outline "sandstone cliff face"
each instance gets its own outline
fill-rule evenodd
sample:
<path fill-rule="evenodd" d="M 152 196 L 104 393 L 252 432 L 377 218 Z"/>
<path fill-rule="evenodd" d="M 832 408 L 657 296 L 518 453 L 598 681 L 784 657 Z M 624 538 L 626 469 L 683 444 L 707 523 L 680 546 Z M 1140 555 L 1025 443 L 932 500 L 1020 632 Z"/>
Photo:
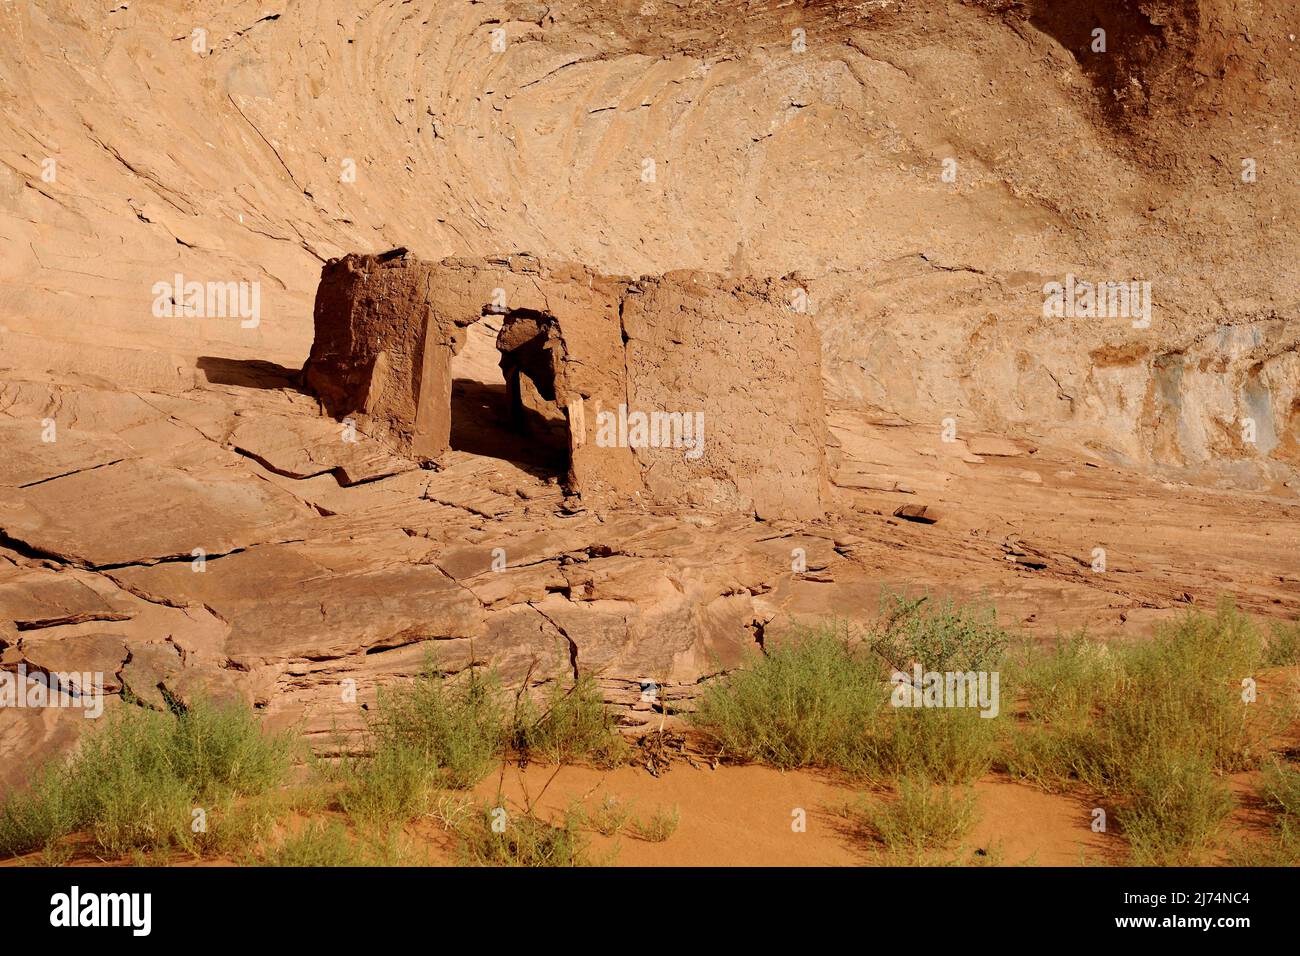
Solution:
<path fill-rule="evenodd" d="M 15 42 L 0 52 L 0 86 L 15 118 L 0 134 L 0 291 L 5 349 L 40 366 L 149 388 L 181 388 L 203 380 L 197 358 L 301 364 L 312 342 L 311 308 L 321 262 L 350 252 L 405 246 L 427 261 L 521 249 L 609 274 L 657 274 L 680 268 L 769 277 L 801 273 L 823 341 L 827 393 L 933 426 L 952 416 L 963 426 L 1053 440 L 1146 470 L 1267 490 L 1289 481 L 1296 412 L 1288 389 L 1256 364 L 1286 368 L 1297 342 L 1295 130 L 1300 26 L 1292 3 L 1186 0 L 815 2 L 456 2 L 368 3 L 310 0 L 267 17 L 247 5 L 139 4 L 109 13 L 84 0 L 8 5 L 0 17 Z M 193 280 L 262 280 L 265 318 L 255 329 L 227 321 L 159 321 L 147 315 L 150 285 L 177 272 Z M 1042 286 L 1071 274 L 1099 281 L 1151 281 L 1154 323 L 1141 333 L 1120 322 L 1042 319 Z M 1229 441 L 1249 417 L 1278 444 Z M 1170 370 L 1195 352 L 1196 372 L 1172 383 Z M 1259 346 L 1214 345 L 1257 334 Z M 57 181 L 41 178 L 46 159 L 56 161 Z M 1110 356 L 1104 373 L 1091 370 L 1096 352 Z M 1093 50 L 1095 29 L 1106 30 L 1105 52 Z"/>
<path fill-rule="evenodd" d="M 648 717 L 638 681 L 655 679 L 683 707 L 702 682 L 803 621 L 871 616 L 883 584 L 996 601 L 1006 623 L 1045 638 L 1075 627 L 1138 640 L 1162 617 L 1229 592 L 1252 614 L 1300 615 L 1300 272 L 1297 267 L 1300 22 L 1292 2 L 1206 0 L 905 0 L 877 3 L 767 0 L 301 1 L 286 5 L 53 1 L 0 6 L 0 263 L 0 669 L 102 671 L 112 707 L 125 687 L 154 707 L 202 693 L 242 695 L 283 725 L 300 719 L 321 750 L 362 721 L 358 706 L 435 655 L 449 670 L 491 660 L 515 683 L 592 672 L 631 726 Z M 552 376 L 559 418 L 581 398 L 589 440 L 566 451 L 589 506 L 570 500 L 509 432 L 491 436 L 503 391 L 494 343 L 508 323 L 552 321 L 563 360 Z M 338 268 L 338 289 L 394 287 L 383 308 L 427 318 L 404 338 L 349 311 L 309 364 L 336 362 L 337 408 L 369 417 L 352 444 L 297 379 L 314 341 L 313 304 L 328 259 L 407 246 L 411 262 Z M 742 466 L 717 475 L 705 464 L 600 447 L 592 404 L 613 410 L 629 398 L 670 409 L 682 394 L 734 425 L 705 426 Z M 73 709 L 0 710 L 0 785 L 22 782 L 32 762 L 72 743 L 89 722 Z M 1073 276 L 1094 282 L 1150 282 L 1152 317 L 1044 315 L 1045 287 Z M 257 283 L 260 317 L 154 312 L 160 283 Z M 801 378 L 797 398 L 746 386 L 753 373 L 823 377 L 831 513 L 827 518 L 754 520 L 742 511 L 803 513 L 823 487 L 811 430 L 819 394 Z M 451 434 L 417 407 L 424 385 L 451 398 Z M 431 341 L 455 352 L 449 385 L 423 369 Z M 477 345 L 494 354 L 468 388 L 455 367 Z M 661 494 L 665 481 L 686 507 L 594 506 Z M 681 340 L 709 361 L 664 352 Z M 731 338 L 704 336 L 702 316 Z M 780 451 L 760 461 L 753 439 Z"/>

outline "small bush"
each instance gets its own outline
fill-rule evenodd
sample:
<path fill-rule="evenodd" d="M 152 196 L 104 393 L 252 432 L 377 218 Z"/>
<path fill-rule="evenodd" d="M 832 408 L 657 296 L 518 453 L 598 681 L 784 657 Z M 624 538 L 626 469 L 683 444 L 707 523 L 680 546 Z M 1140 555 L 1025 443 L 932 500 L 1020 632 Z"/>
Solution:
<path fill-rule="evenodd" d="M 386 837 L 372 833 L 360 838 L 350 834 L 346 826 L 338 821 L 317 820 L 309 823 L 296 833 L 287 837 L 272 849 L 253 861 L 259 864 L 274 867 L 374 867 L 408 865 L 419 862 L 399 840 L 397 832 L 392 830 Z"/>
<path fill-rule="evenodd" d="M 1025 662 L 1015 672 L 1016 685 L 1026 700 L 1025 716 L 1033 722 L 1059 728 L 1074 728 L 1086 723 L 1093 717 L 1100 702 L 1112 695 L 1121 677 L 1122 659 L 1106 645 L 1092 641 L 1080 634 L 1060 641 L 1048 652 L 1031 649 Z"/>
<path fill-rule="evenodd" d="M 946 783 L 968 781 L 988 771 L 995 759 L 1002 724 L 998 718 L 984 718 L 975 707 L 891 707 L 890 673 L 897 669 L 909 674 L 914 663 L 928 671 L 995 672 L 1005 655 L 1007 637 L 989 610 L 974 610 L 944 602 L 933 606 L 888 595 L 882 621 L 857 640 L 842 628 L 825 627 L 800 633 L 706 690 L 692 719 L 731 756 L 787 769 L 797 767 L 835 768 L 868 778 L 890 778 L 920 772 Z"/>
<path fill-rule="evenodd" d="M 1262 697 L 1252 704 L 1242 700 L 1242 678 L 1255 676 L 1265 660 L 1267 643 L 1259 628 L 1225 599 L 1212 614 L 1190 612 L 1158 628 L 1149 642 L 1104 647 L 1075 640 L 1026 665 L 1019 677 L 1025 693 L 1027 728 L 1014 741 L 1006 762 L 1012 772 L 1055 788 L 1075 780 L 1116 799 L 1120 806 L 1117 817 L 1130 842 L 1135 860 L 1153 862 L 1195 859 L 1211 847 L 1215 833 L 1233 809 L 1233 800 L 1217 775 L 1257 767 L 1268 751 L 1269 743 L 1290 718 L 1290 707 Z"/>
<path fill-rule="evenodd" d="M 586 822 L 594 830 L 604 836 L 615 836 L 635 823 L 632 803 L 622 803 L 607 794 L 594 809 L 586 814 Z"/>
<path fill-rule="evenodd" d="M 269 736 L 263 733 L 256 715 L 246 706 L 237 705 L 219 706 L 199 698 L 173 722 L 168 747 L 169 763 L 174 774 L 185 782 L 190 791 L 200 795 L 261 793 L 278 787 L 284 780 L 296 754 L 296 743 L 290 735 Z"/>
<path fill-rule="evenodd" d="M 1266 806 L 1275 812 L 1290 819 L 1293 824 L 1300 824 L 1300 771 L 1276 763 L 1265 771 L 1259 790 Z"/>
<path fill-rule="evenodd" d="M 975 794 L 971 792 L 959 793 L 950 786 L 935 786 L 927 778 L 920 776 L 906 776 L 899 779 L 896 798 L 867 811 L 865 820 L 876 837 L 889 851 L 916 857 L 927 851 L 949 848 L 967 834 L 977 819 Z"/>
<path fill-rule="evenodd" d="M 1002 760 L 1008 772 L 1053 792 L 1080 778 L 1091 760 L 1096 738 L 1095 724 L 1102 704 L 1114 696 L 1123 674 L 1123 656 L 1107 645 L 1092 641 L 1082 634 L 1060 640 L 1051 647 L 1030 646 L 1011 664 L 1011 682 L 1024 700 L 1023 724 L 1007 738 Z"/>
<path fill-rule="evenodd" d="M 982 718 L 978 710 L 962 708 L 889 708 L 879 722 L 869 750 L 855 769 L 863 776 L 876 780 L 892 779 L 918 773 L 944 784 L 967 783 L 990 771 L 998 752 L 1001 736 L 1000 718 Z"/>
<path fill-rule="evenodd" d="M 1284 623 L 1275 623 L 1271 626 L 1265 653 L 1265 663 L 1271 666 L 1291 666 L 1300 664 L 1300 621 Z"/>
<path fill-rule="evenodd" d="M 583 675 L 567 686 L 558 681 L 553 683 L 540 713 L 537 706 L 522 696 L 515 716 L 514 747 L 528 756 L 538 755 L 554 763 L 588 760 L 599 766 L 615 766 L 627 757 L 628 747 L 616 730 L 614 719 L 606 707 L 592 675 Z"/>
<path fill-rule="evenodd" d="M 639 820 L 633 822 L 632 831 L 640 839 L 647 842 L 663 842 L 670 838 L 675 832 L 680 821 L 680 814 L 677 807 L 668 809 L 660 808 L 655 810 L 648 819 L 643 821 Z"/>
<path fill-rule="evenodd" d="M 265 865 L 273 867 L 336 867 L 361 865 L 361 854 L 344 826 L 336 821 L 329 822 L 318 821 L 307 824 L 299 833 L 287 838 L 261 861 Z"/>
<path fill-rule="evenodd" d="M 802 633 L 705 689 L 691 720 L 713 737 L 729 756 L 786 769 L 798 767 L 836 767 L 859 763 L 870 730 L 886 701 L 881 664 L 859 648 L 852 647 L 834 630 L 826 628 Z"/>
<path fill-rule="evenodd" d="M 429 754 L 401 740 L 393 740 L 380 745 L 371 756 L 353 761 L 337 798 L 339 808 L 360 822 L 367 824 L 406 822 L 418 816 L 426 810 L 439 780 L 439 766 Z"/>
<path fill-rule="evenodd" d="M 1158 630 L 1154 640 L 1126 647 L 1124 676 L 1112 697 L 1104 702 L 1102 721 L 1104 738 L 1099 771 L 1114 776 L 1135 763 L 1134 756 L 1153 750 L 1184 750 L 1208 756 L 1213 769 L 1229 772 L 1253 768 L 1267 751 L 1267 740 L 1279 727 L 1270 720 L 1267 706 L 1245 703 L 1242 698 L 1241 679 L 1255 675 L 1262 659 L 1263 639 L 1256 627 L 1229 603 L 1223 602 L 1213 616 L 1191 613 Z"/>
<path fill-rule="evenodd" d="M 533 812 L 500 814 L 501 804 L 493 806 L 484 805 L 454 832 L 460 837 L 462 854 L 465 864 L 485 866 L 562 867 L 591 865 L 588 840 L 580 830 L 584 817 L 579 807 L 569 807 L 558 824 L 539 819 Z M 504 826 L 493 827 L 494 822 L 504 819 Z"/>
<path fill-rule="evenodd" d="M 451 680 L 429 668 L 410 684 L 380 694 L 376 718 L 371 727 L 376 754 L 393 748 L 401 753 L 388 759 L 381 769 L 409 782 L 410 764 L 422 760 L 440 787 L 467 789 L 488 773 L 506 740 L 506 712 L 500 684 L 494 672 L 482 673 L 474 666 L 460 680 Z"/>
<path fill-rule="evenodd" d="M 1292 868 L 1300 867 L 1300 825 L 1291 817 L 1282 817 L 1268 839 L 1262 842 L 1250 842 L 1242 844 L 1236 848 L 1231 857 L 1231 864 L 1237 866 L 1284 867 Z"/>
<path fill-rule="evenodd" d="M 1009 640 L 1007 633 L 997 624 L 995 609 L 991 606 L 956 606 L 950 599 L 934 602 L 927 597 L 912 599 L 887 591 L 882 598 L 881 620 L 871 631 L 870 646 L 893 669 L 906 671 L 915 663 L 920 663 L 925 671 L 976 671 L 997 669 L 1004 657 Z"/>
<path fill-rule="evenodd" d="M 1161 864 L 1194 862 L 1198 854 L 1211 848 L 1219 829 L 1233 810 L 1234 802 L 1226 787 L 1217 779 L 1208 760 L 1172 753 L 1149 755 L 1149 759 L 1128 771 L 1127 799 L 1117 812 L 1117 820 L 1129 841 L 1136 863 Z"/>

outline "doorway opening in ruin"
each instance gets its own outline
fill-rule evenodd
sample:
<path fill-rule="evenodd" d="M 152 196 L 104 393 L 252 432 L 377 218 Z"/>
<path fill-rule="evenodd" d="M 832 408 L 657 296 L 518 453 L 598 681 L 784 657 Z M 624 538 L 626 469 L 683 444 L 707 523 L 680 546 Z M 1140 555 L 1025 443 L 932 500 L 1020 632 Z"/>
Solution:
<path fill-rule="evenodd" d="M 555 401 L 553 369 L 530 328 L 544 336 L 551 317 L 521 309 L 502 314 L 488 313 L 465 329 L 466 342 L 451 361 L 452 395 L 450 446 L 454 450 L 506 460 L 540 478 L 565 480 L 569 466 L 569 432 L 565 411 Z M 503 325 L 512 329 L 512 341 L 504 362 L 498 341 Z"/>

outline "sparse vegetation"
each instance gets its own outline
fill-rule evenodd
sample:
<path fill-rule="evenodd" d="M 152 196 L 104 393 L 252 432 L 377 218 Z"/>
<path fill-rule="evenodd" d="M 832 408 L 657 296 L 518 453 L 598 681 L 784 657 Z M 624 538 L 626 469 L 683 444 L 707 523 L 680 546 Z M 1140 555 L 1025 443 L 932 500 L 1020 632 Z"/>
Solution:
<path fill-rule="evenodd" d="M 1269 666 L 1289 666 L 1300 665 L 1300 620 L 1284 623 L 1276 623 L 1271 626 L 1266 646 L 1265 661 Z"/>
<path fill-rule="evenodd" d="M 262 860 L 265 865 L 277 867 L 328 867 L 360 865 L 360 854 L 346 827 L 336 821 L 314 821 L 306 826 L 298 833 L 288 837 Z"/>
<path fill-rule="evenodd" d="M 694 723 L 717 741 L 729 757 L 768 764 L 781 769 L 801 767 L 835 767 L 858 763 L 867 746 L 866 736 L 885 705 L 880 664 L 868 653 L 831 628 L 802 632 L 706 690 L 693 717 Z"/>
<path fill-rule="evenodd" d="M 606 836 L 616 836 L 634 823 L 633 806 L 630 802 L 620 802 L 616 798 L 606 795 L 594 809 L 587 812 L 585 821 L 596 832 Z"/>
<path fill-rule="evenodd" d="M 1220 828 L 1234 809 L 1234 802 L 1226 787 L 1218 778 L 1210 761 L 1182 750 L 1146 755 L 1141 763 L 1126 769 L 1119 793 L 1123 802 L 1115 816 L 1128 839 L 1135 863 L 1148 865 L 1185 863 L 1192 856 L 1211 847 Z"/>
<path fill-rule="evenodd" d="M 572 683 L 553 682 L 541 708 L 527 698 L 521 698 L 514 720 L 513 744 L 520 752 L 556 763 L 584 760 L 606 767 L 617 765 L 627 756 L 628 747 L 616 730 L 614 720 L 605 705 L 593 677 L 584 674 Z"/>
<path fill-rule="evenodd" d="M 417 817 L 427 809 L 438 782 L 439 765 L 427 752 L 404 741 L 389 740 L 376 747 L 371 755 L 350 760 L 344 772 L 344 782 L 337 799 L 339 808 L 362 824 L 402 823 Z"/>
<path fill-rule="evenodd" d="M 677 807 L 656 809 L 648 819 L 634 821 L 632 828 L 638 838 L 647 842 L 664 842 L 675 833 L 680 821 L 680 813 Z"/>
<path fill-rule="evenodd" d="M 486 775 L 496 761 L 507 738 L 507 713 L 500 681 L 495 672 L 474 666 L 455 678 L 446 677 L 429 666 L 412 682 L 380 693 L 377 707 L 378 715 L 372 726 L 375 753 L 391 749 L 407 752 L 397 763 L 422 760 L 441 788 L 466 789 Z"/>
<path fill-rule="evenodd" d="M 1234 858 L 1249 865 L 1294 865 L 1300 858 L 1300 772 L 1270 753 L 1296 712 L 1294 694 L 1258 677 L 1264 668 L 1290 666 L 1295 657 L 1296 626 L 1260 627 L 1226 601 L 1212 614 L 1188 612 L 1139 644 L 1104 644 L 1076 634 L 1046 648 L 1025 646 L 1008 655 L 1008 639 L 989 611 L 887 595 L 880 623 L 859 632 L 835 625 L 799 631 L 706 689 L 692 720 L 727 757 L 785 768 L 825 768 L 894 788 L 896 797 L 855 813 L 886 850 L 922 863 L 924 854 L 953 846 L 975 822 L 973 791 L 959 788 L 998 767 L 1048 790 L 1079 789 L 1098 794 L 1130 846 L 1133 863 L 1205 862 L 1235 804 L 1222 776 L 1264 767 L 1258 793 L 1277 821 L 1269 840 L 1237 849 Z M 657 808 L 645 818 L 609 796 L 588 811 L 575 803 L 553 820 L 538 815 L 530 798 L 522 811 L 505 813 L 464 793 L 507 758 L 613 767 L 629 754 L 591 676 L 552 683 L 537 701 L 520 690 L 512 702 L 494 672 L 473 667 L 453 678 L 428 667 L 415 681 L 381 693 L 369 729 L 370 753 L 331 764 L 307 760 L 308 777 L 287 787 L 298 750 L 291 737 L 265 733 L 250 708 L 199 701 L 170 713 L 124 706 L 84 739 L 76 754 L 41 770 L 30 787 L 0 805 L 0 854 L 39 853 L 45 864 L 65 863 L 80 851 L 66 838 L 81 834 L 101 857 L 163 864 L 178 851 L 287 866 L 391 864 L 408 860 L 401 827 L 418 817 L 438 821 L 455 839 L 465 862 L 481 865 L 585 865 L 591 862 L 587 831 L 658 843 L 671 837 L 680 822 L 678 807 Z M 997 718 L 984 718 L 977 707 L 890 706 L 893 670 L 908 672 L 916 662 L 926 671 L 1007 672 Z M 284 822 L 295 809 L 312 817 L 287 837 Z M 344 812 L 347 820 L 318 818 L 330 806 Z"/>
<path fill-rule="evenodd" d="M 238 799 L 266 797 L 286 783 L 296 745 L 289 736 L 264 734 L 256 717 L 245 705 L 218 705 L 200 700 L 172 715 L 133 706 L 123 707 L 83 740 L 78 752 L 66 761 L 47 767 L 28 790 L 14 795 L 0 809 L 0 854 L 15 855 L 43 848 L 74 832 L 87 831 L 98 849 L 111 856 L 123 856 L 134 850 L 184 849 L 195 852 L 258 830 L 270 803 L 250 808 Z"/>
<path fill-rule="evenodd" d="M 880 621 L 870 631 L 867 639 L 872 649 L 892 669 L 905 670 L 917 661 L 928 671 L 978 671 L 997 667 L 1003 660 L 1010 636 L 997 624 L 995 609 L 990 605 L 957 605 L 950 599 L 934 601 L 927 597 L 913 598 L 887 591 L 882 595 Z"/>
<path fill-rule="evenodd" d="M 467 789 L 488 773 L 507 740 L 506 711 L 503 692 L 495 674 L 473 667 L 455 680 L 442 674 L 429 663 L 413 682 L 379 693 L 375 717 L 370 723 L 370 754 L 345 761 L 339 773 L 344 782 L 338 797 L 339 808 L 365 825 L 403 823 L 427 811 L 437 789 Z"/>
<path fill-rule="evenodd" d="M 859 812 L 872 835 L 889 851 L 915 861 L 929 851 L 949 848 L 967 834 L 977 819 L 974 792 L 960 792 L 951 786 L 934 784 L 925 776 L 904 776 L 899 779 L 895 798 L 875 805 Z"/>
<path fill-rule="evenodd" d="M 338 798 L 339 808 L 366 825 L 406 822 L 428 811 L 438 789 L 466 790 L 484 777 L 510 750 L 524 757 L 540 756 L 558 763 L 588 760 L 603 767 L 617 764 L 627 750 L 591 677 L 584 677 L 569 685 L 554 683 L 541 706 L 520 692 L 511 710 L 496 672 L 472 668 L 455 678 L 446 677 L 429 665 L 412 683 L 381 693 L 370 729 L 370 754 L 346 762 L 340 774 L 344 783 Z"/>
<path fill-rule="evenodd" d="M 885 594 L 881 622 L 861 635 L 838 626 L 802 631 L 706 691 L 693 718 L 697 726 L 714 738 L 728 755 L 787 769 L 804 766 L 838 769 L 856 776 L 884 780 L 919 771 L 945 782 L 967 781 L 987 771 L 994 760 L 999 730 L 998 718 L 984 718 L 975 708 L 889 707 L 891 672 L 919 664 L 927 671 L 996 671 L 1005 653 L 1007 638 L 988 609 L 972 609 Z"/>
<path fill-rule="evenodd" d="M 1267 769 L 1264 775 L 1260 791 L 1266 805 L 1272 810 L 1295 821 L 1300 823 L 1300 770 L 1281 764 L 1274 764 Z"/>
<path fill-rule="evenodd" d="M 940 783 L 950 784 L 970 782 L 989 772 L 998 753 L 1001 740 L 999 718 L 982 718 L 978 710 L 947 708 L 898 709 L 889 709 L 880 722 L 871 741 L 870 749 L 856 769 L 868 778 L 884 781 L 920 773 Z"/>
<path fill-rule="evenodd" d="M 483 805 L 454 831 L 460 839 L 462 858 L 466 864 L 483 866 L 564 867 L 592 865 L 588 838 L 582 832 L 584 815 L 579 807 L 573 806 L 566 810 L 557 824 L 543 819 L 530 808 L 523 812 L 510 813 L 500 797 L 493 805 Z"/>
<path fill-rule="evenodd" d="M 1234 803 L 1217 775 L 1257 767 L 1292 710 L 1274 700 L 1249 702 L 1243 697 L 1243 679 L 1254 678 L 1266 663 L 1268 645 L 1259 627 L 1226 600 L 1210 615 L 1191 612 L 1158 629 L 1153 639 L 1137 644 L 1101 646 L 1074 639 L 1026 665 L 1021 679 L 1027 695 L 1027 732 L 1016 735 L 1007 762 L 1013 773 L 1051 787 L 1083 784 L 1120 802 L 1117 818 L 1139 861 L 1187 861 L 1207 850 Z"/>
<path fill-rule="evenodd" d="M 1269 839 L 1261 843 L 1253 842 L 1242 845 L 1234 854 L 1235 865 L 1289 867 L 1300 866 L 1300 772 L 1292 766 L 1277 763 L 1266 769 L 1259 787 L 1259 793 L 1266 807 L 1277 815 Z"/>
<path fill-rule="evenodd" d="M 404 845 L 394 830 L 380 837 L 371 832 L 361 836 L 352 834 L 344 824 L 337 820 L 315 820 L 309 822 L 297 832 L 286 837 L 269 850 L 263 852 L 254 862 L 271 867 L 359 867 L 408 865 L 419 862 Z"/>

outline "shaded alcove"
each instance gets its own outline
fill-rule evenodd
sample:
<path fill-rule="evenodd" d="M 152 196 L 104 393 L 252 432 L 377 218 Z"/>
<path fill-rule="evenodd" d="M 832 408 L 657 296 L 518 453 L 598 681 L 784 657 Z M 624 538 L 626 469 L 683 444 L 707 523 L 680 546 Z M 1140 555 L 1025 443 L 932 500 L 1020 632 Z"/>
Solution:
<path fill-rule="evenodd" d="M 540 388 L 525 374 L 520 376 L 522 399 L 518 406 L 519 414 L 513 414 L 496 340 L 505 317 L 498 315 L 488 315 L 464 329 L 465 343 L 451 361 L 452 385 L 450 447 L 454 450 L 506 460 L 542 479 L 566 480 L 569 464 L 568 425 L 563 411 L 554 401 L 543 398 L 542 389 L 554 394 L 544 381 Z"/>

